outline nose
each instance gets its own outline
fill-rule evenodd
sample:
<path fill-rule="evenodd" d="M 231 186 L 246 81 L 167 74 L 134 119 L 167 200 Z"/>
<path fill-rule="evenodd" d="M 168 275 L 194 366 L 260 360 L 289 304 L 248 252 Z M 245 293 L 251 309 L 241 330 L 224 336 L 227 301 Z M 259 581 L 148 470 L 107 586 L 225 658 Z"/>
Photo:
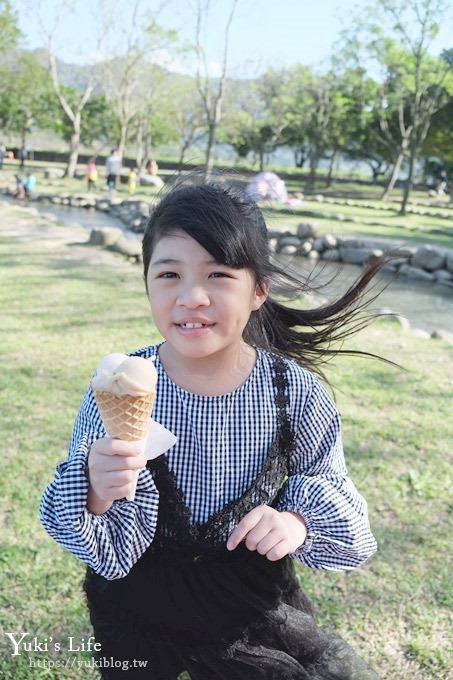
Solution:
<path fill-rule="evenodd" d="M 198 307 L 204 307 L 209 305 L 210 303 L 209 295 L 203 286 L 196 284 L 188 286 L 185 286 L 178 296 L 177 301 L 177 305 L 185 307 L 189 309 L 194 309 Z"/>

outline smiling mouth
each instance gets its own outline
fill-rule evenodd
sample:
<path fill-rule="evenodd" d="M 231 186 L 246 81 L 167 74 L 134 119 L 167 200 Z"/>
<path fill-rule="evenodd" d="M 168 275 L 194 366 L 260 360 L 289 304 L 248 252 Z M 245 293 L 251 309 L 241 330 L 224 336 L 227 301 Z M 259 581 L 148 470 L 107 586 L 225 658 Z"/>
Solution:
<path fill-rule="evenodd" d="M 208 324 L 189 322 L 179 324 L 180 328 L 191 329 L 198 329 L 203 328 L 208 326 Z"/>

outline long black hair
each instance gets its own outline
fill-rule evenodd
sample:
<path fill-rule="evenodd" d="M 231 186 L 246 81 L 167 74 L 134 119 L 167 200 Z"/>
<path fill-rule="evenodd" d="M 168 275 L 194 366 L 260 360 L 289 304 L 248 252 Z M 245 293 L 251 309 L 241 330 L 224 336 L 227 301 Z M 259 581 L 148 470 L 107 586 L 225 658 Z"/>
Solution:
<path fill-rule="evenodd" d="M 341 348 L 342 341 L 370 323 L 375 316 L 364 310 L 377 294 L 365 300 L 364 295 L 370 282 L 386 261 L 386 257 L 378 258 L 364 269 L 355 282 L 338 299 L 315 308 L 303 309 L 287 304 L 293 297 L 314 292 L 311 283 L 283 269 L 272 260 L 269 249 L 267 228 L 263 214 L 255 202 L 223 184 L 175 185 L 159 202 L 150 215 L 142 243 L 145 281 L 155 244 L 163 237 L 182 229 L 211 254 L 218 263 L 235 268 L 248 268 L 254 272 L 258 286 L 270 283 L 269 295 L 261 307 L 252 313 L 243 335 L 244 340 L 251 345 L 268 349 L 295 359 L 307 368 L 323 376 L 322 365 L 330 358 L 338 354 L 369 354 L 356 350 Z M 285 302 L 275 299 L 274 290 L 285 291 Z"/>

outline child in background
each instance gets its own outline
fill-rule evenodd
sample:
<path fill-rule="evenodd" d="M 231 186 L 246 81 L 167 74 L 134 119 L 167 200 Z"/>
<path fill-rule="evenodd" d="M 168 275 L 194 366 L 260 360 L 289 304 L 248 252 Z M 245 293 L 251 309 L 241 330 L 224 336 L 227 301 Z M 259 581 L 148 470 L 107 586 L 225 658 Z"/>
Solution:
<path fill-rule="evenodd" d="M 137 186 L 137 170 L 136 168 L 132 168 L 129 173 L 128 180 L 128 191 L 129 195 L 131 195 L 135 194 Z"/>
<path fill-rule="evenodd" d="M 96 189 L 96 183 L 98 179 L 98 172 L 96 164 L 94 158 L 92 158 L 88 161 L 86 170 L 87 180 L 87 188 L 89 192 Z"/>
<path fill-rule="evenodd" d="M 75 422 L 67 462 L 61 463 L 41 502 L 41 519 L 49 534 L 88 565 L 85 587 L 95 634 L 102 657 L 117 659 L 118 668 L 100 669 L 105 680 L 127 677 L 175 680 L 185 670 L 192 680 L 376 680 L 377 674 L 340 638 L 317 627 L 311 603 L 299 587 L 293 565 L 337 571 L 355 569 L 377 550 L 368 520 L 366 503 L 348 476 L 343 453 L 339 412 L 316 375 L 327 356 L 337 354 L 331 343 L 347 338 L 360 325 L 364 289 L 383 263 L 377 262 L 364 272 L 343 297 L 323 307 L 305 311 L 273 298 L 273 285 L 284 286 L 291 292 L 307 293 L 309 287 L 270 262 L 265 220 L 255 203 L 220 185 L 175 186 L 152 212 L 143 240 L 144 277 L 154 322 L 165 340 L 132 353 L 145 358 L 154 357 L 158 379 L 153 418 L 177 435 L 177 442 L 167 453 L 147 463 L 136 443 L 107 438 L 91 389 L 87 391 Z M 137 468 L 141 470 L 134 501 L 127 501 Z M 146 661 L 146 668 L 137 668 L 137 661 Z"/>

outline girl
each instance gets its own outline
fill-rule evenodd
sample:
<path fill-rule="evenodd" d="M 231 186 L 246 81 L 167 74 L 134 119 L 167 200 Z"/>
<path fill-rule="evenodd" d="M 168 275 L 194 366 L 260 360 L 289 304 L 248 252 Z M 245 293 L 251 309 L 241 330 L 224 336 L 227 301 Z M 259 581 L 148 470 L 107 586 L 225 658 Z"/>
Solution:
<path fill-rule="evenodd" d="M 68 460 L 60 465 L 42 500 L 41 518 L 49 534 L 88 565 L 85 588 L 101 659 L 113 661 L 101 671 L 106 679 L 123 678 L 127 668 L 132 679 L 175 680 L 186 670 L 192 680 L 322 680 L 370 679 L 378 677 L 342 639 L 317 627 L 310 602 L 297 585 L 293 562 L 316 569 L 347 570 L 359 566 L 375 552 L 376 545 L 368 523 L 366 503 L 348 477 L 342 449 L 339 413 L 315 374 L 326 355 L 336 353 L 329 345 L 361 326 L 361 294 L 380 264 L 374 264 L 338 302 L 315 310 L 298 310 L 275 300 L 271 293 L 276 281 L 300 292 L 308 288 L 276 267 L 269 259 L 266 226 L 259 208 L 222 185 L 176 186 L 163 198 L 150 217 L 143 241 L 144 277 L 153 319 L 165 341 L 136 351 L 135 355 L 154 358 L 158 375 L 157 398 L 152 417 L 177 435 L 177 443 L 166 454 L 146 463 L 136 443 L 107 438 L 90 388 L 86 393 L 74 426 Z M 141 470 L 134 502 L 127 500 L 137 468 Z"/>

